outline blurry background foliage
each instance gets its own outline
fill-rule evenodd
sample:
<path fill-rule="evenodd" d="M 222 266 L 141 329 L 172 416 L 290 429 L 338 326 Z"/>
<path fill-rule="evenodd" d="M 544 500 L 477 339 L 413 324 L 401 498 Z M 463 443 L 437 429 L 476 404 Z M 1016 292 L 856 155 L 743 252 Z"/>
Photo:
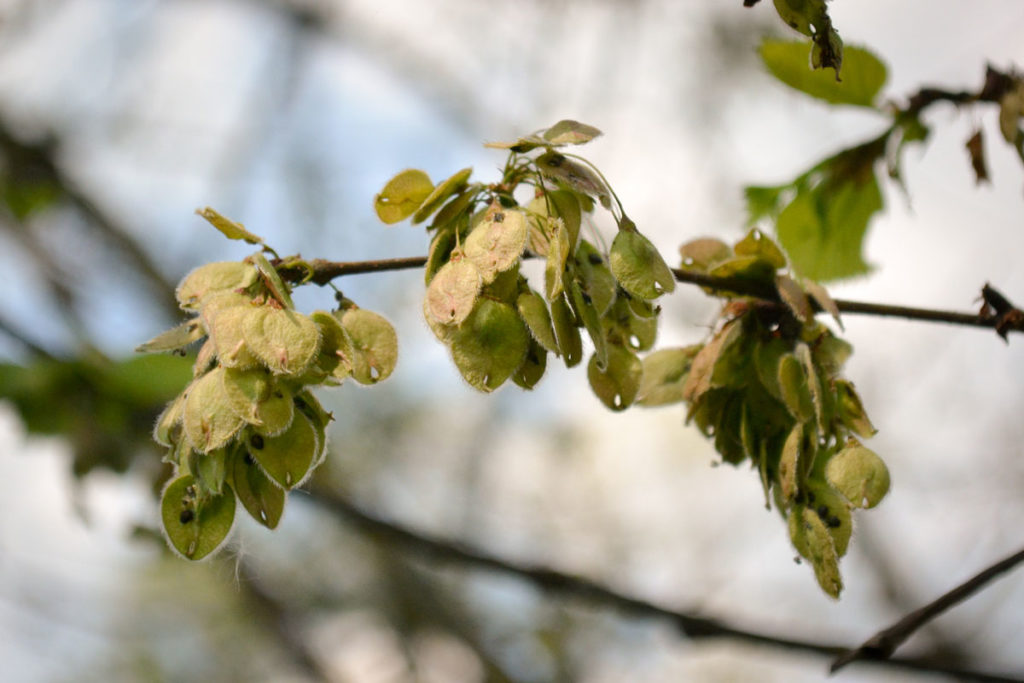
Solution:
<path fill-rule="evenodd" d="M 398 371 L 373 391 L 348 385 L 320 396 L 335 415 L 330 454 L 307 495 L 297 493 L 275 533 L 240 520 L 227 555 L 193 567 L 167 555 L 152 492 L 168 474 L 150 437 L 153 418 L 188 378 L 191 358 L 131 355 L 135 345 L 179 321 L 172 290 L 181 276 L 202 262 L 241 259 L 252 250 L 214 234 L 191 211 L 211 203 L 285 252 L 347 261 L 426 253 L 420 230 L 378 225 L 371 198 L 397 169 L 416 166 L 441 179 L 469 165 L 483 176 L 499 162 L 479 141 L 505 140 L 565 117 L 586 121 L 606 132 L 586 153 L 608 176 L 634 221 L 665 255 L 700 234 L 735 242 L 751 223 L 775 232 L 800 272 L 818 279 L 845 278 L 831 290 L 842 297 L 968 310 L 986 279 L 1017 300 L 1024 288 L 1019 118 L 1024 102 L 1012 65 L 1024 63 L 1024 8 L 993 1 L 936 10 L 934 3 L 832 2 L 828 24 L 798 25 L 812 46 L 778 20 L 793 4 L 815 11 L 825 3 L 567 2 L 180 0 L 6 0 L 0 3 L 0 410 L 0 651 L 10 680 L 212 680 L 505 681 L 820 680 L 827 660 L 725 639 L 686 639 L 666 621 L 628 618 L 580 599 L 560 600 L 522 579 L 428 560 L 323 502 L 336 499 L 494 554 L 593 578 L 624 593 L 777 635 L 851 645 L 1018 546 L 1021 499 L 1020 346 L 975 330 L 846 317 L 846 337 L 858 350 L 847 369 L 881 433 L 871 443 L 889 462 L 895 486 L 886 503 L 859 522 L 844 571 L 850 587 L 839 604 L 825 598 L 792 556 L 786 531 L 756 503 L 760 485 L 750 472 L 715 467 L 714 450 L 672 410 L 611 414 L 591 395 L 583 374 L 554 367 L 530 395 L 509 387 L 485 399 L 466 386 L 421 319 L 422 273 L 413 271 L 339 279 L 345 295 L 393 320 L 401 343 Z M 915 635 L 905 652 L 941 666 L 1024 672 L 1015 636 L 1024 625 L 1020 582 L 1011 577 Z M 702 342 L 718 313 L 715 302 L 690 286 L 664 298 L 659 347 Z M 980 95 L 978 105 L 908 99 L 925 85 Z M 864 666 L 843 671 L 846 680 L 907 680 L 907 672 Z M 295 293 L 301 310 L 330 307 L 331 292 L 306 286 Z M 834 62 L 841 34 L 844 83 L 838 91 L 831 70 L 806 70 L 807 61 Z"/>

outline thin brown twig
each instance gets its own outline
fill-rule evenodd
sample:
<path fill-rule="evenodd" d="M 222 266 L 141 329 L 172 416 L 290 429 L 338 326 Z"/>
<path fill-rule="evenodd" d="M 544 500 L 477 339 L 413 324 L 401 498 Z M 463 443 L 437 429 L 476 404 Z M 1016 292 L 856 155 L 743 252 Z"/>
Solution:
<path fill-rule="evenodd" d="M 546 591 L 611 608 L 635 617 L 665 619 L 672 623 L 687 637 L 692 639 L 709 638 L 729 638 L 752 644 L 768 646 L 832 657 L 847 651 L 844 647 L 833 644 L 799 639 L 732 626 L 724 621 L 703 615 L 676 610 L 622 594 L 587 578 L 571 575 L 546 567 L 505 560 L 458 543 L 381 519 L 364 511 L 349 501 L 323 486 L 314 486 L 310 501 L 335 515 L 341 517 L 380 540 L 435 561 L 499 572 L 519 577 Z M 951 667 L 925 659 L 913 658 L 889 658 L 876 660 L 866 658 L 865 662 L 901 669 L 949 675 L 964 680 L 983 681 L 987 683 L 1024 683 L 1024 678 Z"/>
<path fill-rule="evenodd" d="M 299 265 L 284 265 L 279 270 L 282 276 L 292 282 L 301 282 L 309 275 L 308 281 L 323 286 L 340 276 L 421 268 L 426 264 L 426 257 L 404 257 L 377 260 L 338 262 L 321 259 L 315 259 L 303 262 L 311 268 L 311 273 Z M 970 313 L 837 299 L 835 303 L 841 313 L 903 318 L 913 320 L 994 329 L 998 327 L 1003 316 Z M 697 285 L 720 292 L 729 292 L 757 298 L 780 304 L 780 298 L 774 286 L 768 282 L 732 277 L 719 277 L 681 269 L 672 269 L 677 281 Z M 1009 327 L 1008 331 L 1024 332 L 1024 319 Z"/>
<path fill-rule="evenodd" d="M 1014 554 L 992 565 L 968 580 L 949 591 L 930 603 L 908 614 L 889 627 L 878 632 L 858 647 L 846 651 L 832 662 L 829 670 L 833 673 L 852 662 L 860 660 L 885 660 L 911 635 L 929 621 L 970 596 L 994 579 L 1014 568 L 1024 560 L 1024 548 Z"/>

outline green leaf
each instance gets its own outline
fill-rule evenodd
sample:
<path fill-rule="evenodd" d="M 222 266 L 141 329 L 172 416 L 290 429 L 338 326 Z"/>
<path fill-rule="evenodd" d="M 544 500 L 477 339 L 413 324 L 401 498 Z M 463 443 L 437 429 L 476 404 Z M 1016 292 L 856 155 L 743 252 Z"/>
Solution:
<path fill-rule="evenodd" d="M 793 270 L 805 277 L 820 282 L 852 277 L 868 273 L 871 267 L 862 258 L 863 243 L 870 219 L 883 207 L 882 198 L 874 172 L 868 167 L 867 178 L 855 177 L 836 182 L 822 182 L 812 190 L 800 192 L 780 214 L 777 224 L 777 233 L 780 241 L 789 255 Z"/>
<path fill-rule="evenodd" d="M 664 349 L 651 353 L 643 359 L 641 383 L 637 392 L 637 403 L 647 407 L 666 405 L 684 401 L 683 388 L 695 356 L 702 347 L 698 344 L 687 347 Z"/>
<path fill-rule="evenodd" d="M 225 217 L 210 207 L 206 207 L 201 209 L 196 209 L 196 214 L 202 217 L 206 220 L 228 238 L 234 240 L 243 240 L 250 244 L 262 244 L 264 239 L 246 230 L 242 224 L 231 220 Z"/>
<path fill-rule="evenodd" d="M 587 331 L 595 347 L 595 355 L 597 366 L 604 371 L 607 363 L 609 344 L 606 338 L 601 318 L 589 296 L 582 292 L 578 280 L 574 279 L 569 282 L 567 294 L 578 317 Z"/>
<path fill-rule="evenodd" d="M 804 443 L 804 432 L 802 423 L 796 422 L 787 436 L 781 454 L 778 467 L 778 477 L 780 488 L 780 495 L 786 503 L 793 501 L 799 489 L 800 470 Z"/>
<path fill-rule="evenodd" d="M 267 476 L 245 449 L 240 449 L 234 453 L 229 466 L 231 470 L 231 479 L 235 493 L 243 506 L 256 521 L 270 529 L 276 528 L 282 515 L 287 493 Z"/>
<path fill-rule="evenodd" d="M 435 188 L 429 177 L 424 171 L 416 169 L 407 169 L 397 174 L 388 181 L 380 193 L 374 197 L 374 208 L 380 220 L 387 224 L 393 224 L 401 221 L 413 215 L 433 192 Z"/>
<path fill-rule="evenodd" d="M 472 172 L 472 168 L 468 167 L 459 171 L 438 185 L 428 194 L 414 214 L 411 223 L 417 224 L 422 222 L 442 206 L 445 201 L 465 186 Z"/>
<path fill-rule="evenodd" d="M 871 52 L 863 48 L 848 46 L 842 52 L 842 81 L 837 80 L 835 76 L 822 70 L 812 71 L 808 69 L 811 44 L 803 41 L 785 41 L 765 40 L 760 47 L 760 55 L 765 65 L 774 76 L 788 86 L 831 104 L 843 104 L 874 108 L 879 94 L 887 79 L 887 70 L 885 64 Z"/>
<path fill-rule="evenodd" d="M 450 342 L 452 355 L 456 365 L 467 382 L 479 390 L 489 392 L 497 388 L 519 368 L 525 358 L 531 339 L 524 323 L 515 310 L 507 304 L 487 299 L 481 299 L 468 318 L 450 334 Z"/>
<path fill-rule="evenodd" d="M 233 525 L 236 504 L 233 491 L 226 486 L 223 494 L 216 496 L 202 496 L 198 484 L 192 475 L 186 475 L 174 480 L 164 489 L 161 506 L 161 515 L 165 532 L 170 546 L 187 559 L 199 560 L 218 549 L 227 537 Z"/>
<path fill-rule="evenodd" d="M 815 417 L 815 409 L 803 364 L 790 352 L 781 357 L 778 368 L 778 383 L 783 400 L 791 414 L 797 421 L 808 422 Z"/>
<path fill-rule="evenodd" d="M 716 335 L 696 353 L 689 371 L 688 377 L 683 388 L 683 395 L 686 400 L 692 402 L 697 400 L 706 392 L 714 386 L 713 378 L 719 359 L 723 352 L 738 341 L 742 336 L 742 322 L 738 320 L 733 320 L 726 323 Z"/>
<path fill-rule="evenodd" d="M 576 275 L 580 284 L 581 289 L 587 294 L 600 317 L 605 315 L 616 299 L 617 282 L 600 252 L 590 243 L 585 240 L 580 240 L 574 259 Z"/>
<path fill-rule="evenodd" d="M 265 436 L 252 432 L 247 435 L 246 444 L 248 452 L 259 464 L 268 476 L 285 489 L 291 489 L 301 484 L 310 472 L 321 446 L 312 422 L 305 414 L 298 412 L 287 430 L 276 436 Z"/>
<path fill-rule="evenodd" d="M 576 145 L 585 143 L 603 134 L 598 128 L 572 120 L 562 120 L 544 132 L 542 137 L 553 145 L 572 144 Z"/>
<path fill-rule="evenodd" d="M 782 192 L 789 187 L 784 185 L 775 187 L 759 186 L 747 186 L 743 189 L 747 207 L 747 225 L 753 225 L 765 218 L 773 218 L 777 215 Z"/>
<path fill-rule="evenodd" d="M 570 237 L 567 230 L 559 219 L 554 223 L 556 230 L 549 243 L 545 267 L 545 293 L 549 301 L 553 301 L 562 295 L 565 290 L 565 278 L 566 264 L 571 248 Z"/>
<path fill-rule="evenodd" d="M 654 245 L 644 236 L 637 232 L 620 230 L 614 239 L 609 254 L 610 268 L 612 273 L 624 289 L 631 294 L 647 300 L 654 299 L 664 293 L 672 293 L 675 288 L 675 279 L 674 275 Z"/>

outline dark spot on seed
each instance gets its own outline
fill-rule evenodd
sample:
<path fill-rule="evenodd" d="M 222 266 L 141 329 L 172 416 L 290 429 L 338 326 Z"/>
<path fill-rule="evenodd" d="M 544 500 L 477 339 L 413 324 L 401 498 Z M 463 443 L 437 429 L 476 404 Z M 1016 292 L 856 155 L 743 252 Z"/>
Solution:
<path fill-rule="evenodd" d="M 597 265 L 603 263 L 603 258 L 598 254 L 592 253 L 588 255 L 589 262 L 593 265 Z"/>
<path fill-rule="evenodd" d="M 828 513 L 829 511 L 826 505 L 820 505 L 816 510 L 818 515 L 823 521 L 827 519 Z"/>
<path fill-rule="evenodd" d="M 583 298 L 584 302 L 588 304 L 592 303 L 592 299 L 590 295 L 586 292 L 585 291 L 581 291 L 581 297 Z"/>
<path fill-rule="evenodd" d="M 258 450 L 262 449 L 264 446 L 264 440 L 262 436 L 258 434 L 253 434 L 250 439 L 250 445 L 254 448 Z"/>
<path fill-rule="evenodd" d="M 300 397 L 294 397 L 294 403 L 297 408 L 303 411 L 307 406 L 306 402 Z"/>
<path fill-rule="evenodd" d="M 505 217 L 504 213 L 500 212 L 498 212 L 494 214 L 493 218 L 493 222 L 497 223 L 501 223 L 503 222 Z"/>
<path fill-rule="evenodd" d="M 195 514 L 192 509 L 186 509 L 181 512 L 179 518 L 179 522 L 183 525 L 187 524 L 194 520 Z"/>
<path fill-rule="evenodd" d="M 248 453 L 246 453 L 244 457 L 244 461 L 246 465 L 252 466 L 256 464 L 256 462 L 254 458 Z"/>
<path fill-rule="evenodd" d="M 827 524 L 830 528 L 837 528 L 841 526 L 841 520 L 837 516 L 833 516 L 828 519 Z"/>
<path fill-rule="evenodd" d="M 813 504 L 815 500 L 815 495 L 814 493 L 809 491 L 808 493 L 807 491 L 807 499 L 808 503 L 812 503 Z"/>
<path fill-rule="evenodd" d="M 283 398 L 283 393 L 279 391 L 275 391 L 275 393 L 274 394 L 276 398 Z"/>

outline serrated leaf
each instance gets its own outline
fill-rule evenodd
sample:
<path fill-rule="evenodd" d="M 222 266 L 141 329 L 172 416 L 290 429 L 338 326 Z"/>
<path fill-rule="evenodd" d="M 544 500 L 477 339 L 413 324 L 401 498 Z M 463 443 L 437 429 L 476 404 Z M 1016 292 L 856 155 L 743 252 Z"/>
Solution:
<path fill-rule="evenodd" d="M 855 439 L 850 438 L 843 449 L 829 460 L 825 467 L 825 476 L 828 482 L 855 507 L 868 508 L 876 506 L 888 492 L 890 485 L 890 474 L 885 464 L 877 454 L 863 446 Z"/>
<path fill-rule="evenodd" d="M 427 195 L 413 215 L 411 223 L 416 224 L 421 223 L 438 209 L 453 195 L 464 187 L 472 172 L 472 167 L 467 167 L 459 171 L 438 185 Z"/>
<path fill-rule="evenodd" d="M 560 353 L 568 369 L 573 367 L 581 361 L 582 355 L 582 339 L 573 314 L 564 294 L 553 299 L 550 304 L 551 318 Z"/>
<path fill-rule="evenodd" d="M 206 297 L 217 292 L 245 289 L 255 284 L 258 278 L 258 271 L 251 264 L 243 262 L 212 262 L 199 267 L 190 272 L 181 282 L 176 290 L 176 298 L 182 308 L 188 310 L 198 310 Z"/>
<path fill-rule="evenodd" d="M 467 318 L 474 306 L 483 283 L 483 277 L 478 267 L 471 260 L 460 258 L 446 264 L 439 269 L 429 283 L 425 297 L 424 310 L 427 317 L 440 324 L 447 325 L 457 325 Z"/>
<path fill-rule="evenodd" d="M 246 440 L 247 451 L 256 461 L 268 476 L 284 488 L 289 490 L 301 484 L 308 475 L 320 449 L 320 445 L 313 424 L 307 416 L 298 411 L 287 430 L 276 436 L 264 436 L 254 432 L 248 434 Z"/>
<path fill-rule="evenodd" d="M 675 276 L 651 241 L 637 232 L 620 230 L 614 239 L 610 251 L 609 258 L 611 272 L 622 287 L 632 295 L 649 300 L 656 298 L 664 293 L 671 293 L 675 288 Z"/>
<path fill-rule="evenodd" d="M 205 453 L 223 446 L 235 436 L 245 423 L 232 409 L 223 387 L 223 379 L 224 369 L 217 367 L 193 382 L 189 387 L 183 410 L 183 421 L 184 433 L 193 448 L 200 452 Z"/>
<path fill-rule="evenodd" d="M 605 406 L 614 411 L 621 411 L 633 404 L 639 390 L 643 371 L 643 365 L 638 357 L 626 348 L 616 345 L 609 345 L 606 352 L 606 361 L 603 368 L 597 354 L 592 355 L 588 365 L 588 379 L 592 389 Z"/>
<path fill-rule="evenodd" d="M 851 179 L 846 182 L 823 184 L 811 191 L 800 192 L 779 215 L 776 228 L 779 239 L 789 255 L 793 269 L 806 278 L 820 282 L 846 278 L 867 273 L 870 269 L 861 254 L 869 220 L 883 207 L 881 194 L 874 173 L 870 172 L 866 180 Z"/>
<path fill-rule="evenodd" d="M 200 339 L 206 335 L 206 331 L 200 319 L 196 317 L 188 320 L 175 327 L 160 334 L 135 348 L 135 352 L 142 353 L 179 350 Z"/>
<path fill-rule="evenodd" d="M 782 192 L 788 186 L 777 186 L 773 187 L 763 186 L 745 186 L 743 190 L 747 209 L 747 225 L 753 225 L 763 219 L 775 217 L 779 210 L 779 204 Z"/>
<path fill-rule="evenodd" d="M 416 169 L 407 169 L 397 174 L 388 181 L 380 193 L 374 197 L 374 208 L 380 220 L 387 224 L 393 224 L 401 221 L 414 214 L 434 191 L 434 186 L 429 177 L 424 171 Z"/>
<path fill-rule="evenodd" d="M 479 270 L 484 284 L 490 284 L 498 274 L 508 270 L 517 264 L 526 245 L 528 233 L 526 218 L 522 212 L 515 210 L 503 210 L 499 208 L 490 210 L 485 218 L 467 236 L 464 246 L 465 259 L 475 265 Z"/>
<path fill-rule="evenodd" d="M 201 209 L 196 209 L 195 213 L 206 220 L 228 238 L 234 240 L 243 240 L 250 244 L 262 244 L 264 239 L 246 230 L 242 224 L 231 220 L 225 217 L 210 207 L 206 207 Z"/>
<path fill-rule="evenodd" d="M 235 496 L 230 487 L 225 486 L 224 493 L 218 496 L 200 497 L 197 483 L 192 475 L 185 475 L 170 482 L 162 494 L 161 513 L 164 530 L 170 546 L 187 559 L 198 560 L 217 550 L 228 536 L 233 524 L 235 509 Z"/>
<path fill-rule="evenodd" d="M 698 344 L 687 347 L 664 349 L 649 354 L 642 360 L 642 373 L 640 385 L 637 393 L 636 402 L 647 407 L 666 405 L 684 401 L 683 388 L 695 356 L 702 347 Z"/>
<path fill-rule="evenodd" d="M 453 358 L 460 372 L 469 384 L 482 391 L 493 391 L 512 375 L 522 363 L 530 344 L 531 338 L 522 320 L 513 308 L 507 304 L 487 299 L 481 299 L 469 317 L 450 334 L 450 345 Z"/>
<path fill-rule="evenodd" d="M 526 324 L 534 339 L 549 351 L 558 354 L 559 349 L 550 314 L 544 299 L 538 292 L 531 290 L 519 295 L 516 302 L 516 308 Z"/>
<path fill-rule="evenodd" d="M 276 528 L 282 515 L 286 497 L 285 491 L 268 477 L 258 465 L 255 459 L 243 448 L 234 453 L 230 463 L 233 488 L 238 499 L 253 519 L 269 529 Z"/>
<path fill-rule="evenodd" d="M 372 311 L 355 307 L 342 312 L 340 321 L 351 343 L 352 353 L 352 377 L 361 384 L 370 385 L 387 379 L 393 372 L 396 366 L 398 357 L 398 338 L 393 326 L 386 318 Z"/>
<path fill-rule="evenodd" d="M 572 120 L 561 120 L 543 133 L 542 137 L 553 145 L 571 144 L 576 145 L 585 143 L 603 134 L 598 128 Z"/>
<path fill-rule="evenodd" d="M 867 49 L 851 46 L 842 47 L 842 80 L 823 70 L 812 71 L 808 68 L 811 44 L 803 41 L 784 41 L 768 40 L 762 43 L 759 52 L 762 60 L 770 73 L 788 86 L 831 104 L 843 104 L 874 108 L 879 94 L 887 79 L 887 70 L 885 64 Z"/>
<path fill-rule="evenodd" d="M 255 313 L 247 315 L 243 321 L 246 346 L 275 374 L 298 375 L 307 369 L 319 352 L 321 341 L 319 328 L 309 317 L 296 311 L 277 308 L 273 306 L 258 307 Z"/>

